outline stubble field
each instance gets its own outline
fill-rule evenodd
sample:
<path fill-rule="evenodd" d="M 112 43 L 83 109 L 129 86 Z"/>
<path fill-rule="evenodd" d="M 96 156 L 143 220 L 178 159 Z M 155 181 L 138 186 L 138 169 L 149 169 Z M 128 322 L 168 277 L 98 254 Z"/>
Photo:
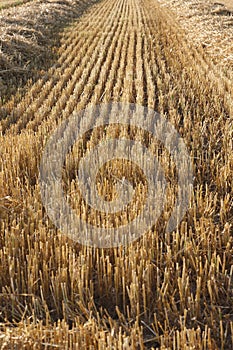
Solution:
<path fill-rule="evenodd" d="M 77 6 L 86 6 L 86 11 L 62 34 L 56 62 L 27 88 L 23 93 L 2 99 L 0 107 L 0 344 L 1 349 L 213 349 L 231 349 L 233 345 L 233 230 L 233 86 L 229 75 L 212 61 L 203 48 L 190 42 L 170 11 L 154 0 L 103 0 L 87 6 L 88 1 L 79 2 Z M 109 102 L 133 103 L 153 109 L 169 120 L 184 139 L 193 164 L 194 184 L 188 210 L 177 228 L 168 234 L 164 228 L 171 211 L 167 204 L 157 224 L 136 241 L 126 246 L 104 249 L 88 247 L 73 241 L 56 228 L 45 212 L 41 199 L 39 179 L 39 170 L 42 154 L 49 137 L 57 127 L 73 113 L 89 106 Z M 126 177 L 134 186 L 136 197 L 128 215 L 118 215 L 115 222 L 95 214 L 80 197 L 77 186 L 78 159 L 104 139 L 113 138 L 133 138 L 153 150 L 162 166 L 169 182 L 166 202 L 172 204 L 177 193 L 177 175 L 167 150 L 139 129 L 116 125 L 94 129 L 83 137 L 82 142 L 74 147 L 67 156 L 63 171 L 64 189 L 72 207 L 95 225 L 125 224 L 137 214 L 147 194 L 146 180 L 140 170 L 122 160 L 110 162 L 100 170 L 98 179 L 101 195 L 109 201 L 116 195 L 114 178 Z"/>

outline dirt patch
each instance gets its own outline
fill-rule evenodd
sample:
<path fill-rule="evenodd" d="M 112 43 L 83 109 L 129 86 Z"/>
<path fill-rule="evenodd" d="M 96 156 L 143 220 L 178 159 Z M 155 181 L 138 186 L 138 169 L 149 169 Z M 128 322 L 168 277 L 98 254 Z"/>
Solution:
<path fill-rule="evenodd" d="M 96 2 L 96 0 L 41 0 L 27 3 L 20 6 L 0 10 L 0 100 L 6 100 L 30 79 L 35 80 L 56 61 L 56 52 L 55 48 L 59 45 L 60 34 L 62 29 L 76 19 L 90 6 Z"/>
<path fill-rule="evenodd" d="M 173 12 L 174 12 L 180 24 L 185 30 L 188 36 L 192 42 L 197 45 L 201 45 L 211 56 L 215 63 L 220 65 L 227 72 L 233 72 L 233 4 L 232 0 L 221 1 L 205 0 L 157 0 L 161 5 L 169 8 Z"/>

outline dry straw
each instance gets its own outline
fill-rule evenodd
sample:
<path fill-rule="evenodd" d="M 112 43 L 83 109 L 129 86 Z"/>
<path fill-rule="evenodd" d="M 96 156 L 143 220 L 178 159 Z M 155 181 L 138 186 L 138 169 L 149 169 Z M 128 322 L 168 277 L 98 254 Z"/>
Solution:
<path fill-rule="evenodd" d="M 169 11 L 153 0 L 103 0 L 87 11 L 62 37 L 58 60 L 23 96 L 12 99 L 1 107 L 0 138 L 0 314 L 1 321 L 0 348 L 33 349 L 49 348 L 72 349 L 231 349 L 233 344 L 233 250 L 232 245 L 233 199 L 233 125 L 232 82 L 222 69 L 216 66 L 200 46 L 196 47 L 189 41 Z M 148 229 L 146 235 L 129 246 L 112 249 L 94 249 L 76 244 L 57 231 L 42 207 L 38 177 L 41 155 L 48 139 L 58 124 L 69 117 L 73 111 L 103 101 L 124 101 L 138 103 L 156 110 L 171 121 L 184 139 L 194 163 L 195 185 L 189 209 L 180 226 L 169 235 L 163 230 L 171 209 L 167 205 L 156 226 Z M 87 133 L 67 156 L 64 168 L 64 188 L 72 206 L 98 225 L 103 218 L 92 215 L 79 196 L 76 179 L 79 158 L 104 138 L 128 136 L 141 140 L 154 152 L 164 167 L 169 184 L 167 198 L 172 204 L 176 193 L 176 171 L 167 151 L 148 134 L 143 134 L 140 130 L 108 127 Z M 114 179 L 112 173 L 119 177 L 122 164 L 117 163 L 118 171 L 113 171 L 114 163 L 109 162 L 99 175 L 100 193 L 111 199 L 114 195 Z M 137 172 L 138 201 L 142 204 L 146 189 L 146 184 L 141 174 Z M 115 218 L 115 224 L 127 221 L 127 216 Z M 124 172 L 132 181 L 131 170 Z M 108 176 L 103 180 L 105 171 Z"/>

